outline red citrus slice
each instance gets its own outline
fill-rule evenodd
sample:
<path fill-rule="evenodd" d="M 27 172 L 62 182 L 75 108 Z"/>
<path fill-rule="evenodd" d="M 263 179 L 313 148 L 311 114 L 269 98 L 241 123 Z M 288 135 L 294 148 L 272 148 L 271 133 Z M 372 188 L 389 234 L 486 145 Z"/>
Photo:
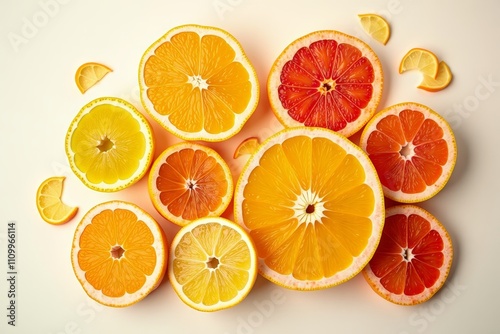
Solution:
<path fill-rule="evenodd" d="M 433 215 L 421 208 L 414 205 L 399 205 L 387 209 L 385 224 L 379 245 L 372 259 L 363 271 L 364 277 L 375 292 L 385 299 L 394 303 L 404 305 L 412 305 L 421 303 L 431 298 L 443 285 L 449 273 L 453 256 L 453 251 L 451 239 L 445 228 Z"/>
<path fill-rule="evenodd" d="M 457 149 L 454 135 L 448 123 L 437 113 L 424 105 L 413 103 L 401 103 L 387 108 L 375 115 L 366 126 L 360 138 L 360 145 L 368 154 L 376 169 L 384 189 L 385 196 L 393 200 L 404 203 L 421 202 L 434 196 L 445 186 L 451 175 L 455 165 L 457 154 Z"/>
<path fill-rule="evenodd" d="M 296 39 L 281 53 L 273 65 L 270 72 L 267 89 L 271 106 L 280 121 L 286 126 L 311 126 L 327 128 L 338 132 L 348 137 L 358 131 L 373 115 L 380 101 L 383 85 L 383 76 L 381 64 L 377 56 L 367 44 L 356 38 L 337 31 L 317 31 Z"/>

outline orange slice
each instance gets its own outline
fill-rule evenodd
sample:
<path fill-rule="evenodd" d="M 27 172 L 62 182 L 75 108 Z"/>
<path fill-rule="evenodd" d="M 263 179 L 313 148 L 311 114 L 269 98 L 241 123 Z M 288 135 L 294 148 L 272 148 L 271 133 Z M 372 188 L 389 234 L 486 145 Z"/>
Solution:
<path fill-rule="evenodd" d="M 259 139 L 256 137 L 250 137 L 241 142 L 235 150 L 233 156 L 234 159 L 236 159 L 243 155 L 250 155 L 256 152 L 260 144 Z"/>
<path fill-rule="evenodd" d="M 457 149 L 454 135 L 450 126 L 439 114 L 424 105 L 409 102 L 391 106 L 377 113 L 366 126 L 361 135 L 360 145 L 368 154 L 376 168 L 386 196 L 396 201 L 407 203 L 424 201 L 434 196 L 444 187 L 451 175 L 455 165 L 457 154 Z"/>
<path fill-rule="evenodd" d="M 72 170 L 84 184 L 90 188 L 98 191 L 109 192 L 117 191 L 128 187 L 139 181 L 148 170 L 153 159 L 154 141 L 151 128 L 145 117 L 131 104 L 119 98 L 103 97 L 94 100 L 85 105 L 74 118 L 67 132 L 65 144 L 66 153 Z"/>
<path fill-rule="evenodd" d="M 63 184 L 66 177 L 62 176 L 60 177 L 51 177 L 43 181 L 38 188 L 36 196 L 36 202 L 37 208 L 42 219 L 48 223 L 57 225 L 59 224 L 63 224 L 69 221 L 76 215 L 78 208 L 69 206 L 62 202 Z"/>
<path fill-rule="evenodd" d="M 75 231 L 71 253 L 72 265 L 76 276 L 85 291 L 91 298 L 104 305 L 116 307 L 122 307 L 132 305 L 143 299 L 159 285 L 166 271 L 166 262 L 168 250 L 165 237 L 162 229 L 152 217 L 140 208 L 133 204 L 120 201 L 113 201 L 100 204 L 88 211 L 78 225 Z"/>
<path fill-rule="evenodd" d="M 196 220 L 179 230 L 172 242 L 168 268 L 169 280 L 177 294 L 184 303 L 195 309 L 202 311 L 216 311 L 237 305 L 246 297 L 253 287 L 257 274 L 257 258 L 254 245 L 248 234 L 238 225 L 226 219 L 218 217 L 209 217 Z"/>
<path fill-rule="evenodd" d="M 93 62 L 89 62 L 81 65 L 77 70 L 75 74 L 75 81 L 77 86 L 82 94 L 99 82 L 105 76 L 110 72 L 113 72 L 110 68 L 102 64 Z"/>
<path fill-rule="evenodd" d="M 377 56 L 367 44 L 356 38 L 337 31 L 317 31 L 299 38 L 291 43 L 278 57 L 272 66 L 268 80 L 267 88 L 271 107 L 274 112 L 283 125 L 289 127 L 299 126 L 324 127 L 338 132 L 348 137 L 361 129 L 374 113 L 379 103 L 382 94 L 383 82 L 383 76 L 381 64 Z"/>
<path fill-rule="evenodd" d="M 256 108 L 259 97 L 259 87 L 257 75 L 240 44 L 231 34 L 219 28 L 195 25 L 184 25 L 172 29 L 149 47 L 142 57 L 139 69 L 139 83 L 142 103 L 153 118 L 174 135 L 186 140 L 221 141 L 227 139 L 238 133 Z"/>
<path fill-rule="evenodd" d="M 373 165 L 361 149 L 343 136 L 325 128 L 300 127 L 285 129 L 266 140 L 246 164 L 236 186 L 234 202 L 234 215 L 237 222 L 246 228 L 255 243 L 259 259 L 259 272 L 270 281 L 287 288 L 298 290 L 317 290 L 340 284 L 355 276 L 370 260 L 380 239 L 384 218 L 384 199 L 382 189 Z"/>
<path fill-rule="evenodd" d="M 425 75 L 421 83 L 417 88 L 423 89 L 432 92 L 436 92 L 441 90 L 447 87 L 451 82 L 453 77 L 451 72 L 447 64 L 443 60 L 439 64 L 437 74 L 435 78 Z"/>
<path fill-rule="evenodd" d="M 375 254 L 363 271 L 363 275 L 374 291 L 388 301 L 403 305 L 413 305 L 421 303 L 429 299 L 444 285 L 449 273 L 453 256 L 453 251 L 451 239 L 445 228 L 435 217 L 425 210 L 413 205 L 401 205 L 392 207 L 387 210 L 385 224 L 381 240 Z"/>
<path fill-rule="evenodd" d="M 233 190 L 233 179 L 228 165 L 216 151 L 203 145 L 187 142 L 182 142 L 171 146 L 162 152 L 155 161 L 150 171 L 148 184 L 149 194 L 154 206 L 161 215 L 175 224 L 183 226 L 198 218 L 221 215 L 228 206 L 232 198 Z"/>
<path fill-rule="evenodd" d="M 399 74 L 403 73 L 407 71 L 416 70 L 420 71 L 424 75 L 432 78 L 436 78 L 439 64 L 438 59 L 435 54 L 428 50 L 421 48 L 413 48 L 405 54 L 400 63 L 399 70 Z"/>
<path fill-rule="evenodd" d="M 361 24 L 366 33 L 371 37 L 384 45 L 387 43 L 390 37 L 390 27 L 387 21 L 382 17 L 376 14 L 370 14 L 360 14 L 358 15 Z"/>

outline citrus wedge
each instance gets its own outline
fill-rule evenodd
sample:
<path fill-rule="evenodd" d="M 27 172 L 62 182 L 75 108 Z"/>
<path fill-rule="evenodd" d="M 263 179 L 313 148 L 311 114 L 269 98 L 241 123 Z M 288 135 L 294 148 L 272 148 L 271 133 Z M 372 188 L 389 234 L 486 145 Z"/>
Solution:
<path fill-rule="evenodd" d="M 414 70 L 418 70 L 425 76 L 432 78 L 436 78 L 438 70 L 439 64 L 438 59 L 435 54 L 428 50 L 421 48 L 413 48 L 405 54 L 400 63 L 399 69 L 399 73 L 403 73 L 407 71 Z"/>
<path fill-rule="evenodd" d="M 99 82 L 105 76 L 110 72 L 113 72 L 110 68 L 102 64 L 93 62 L 89 62 L 81 65 L 77 70 L 75 74 L 75 82 L 78 88 L 82 94 Z"/>
<path fill-rule="evenodd" d="M 36 202 L 37 208 L 42 219 L 48 223 L 57 225 L 65 223 L 71 220 L 76 214 L 79 208 L 66 205 L 61 199 L 63 191 L 63 184 L 66 177 L 62 176 L 60 177 L 51 177 L 43 181 L 38 188 L 36 196 Z"/>
<path fill-rule="evenodd" d="M 180 138 L 187 140 L 222 141 L 236 134 L 255 110 L 259 99 L 259 87 L 257 75 L 239 42 L 229 32 L 214 27 L 194 25 L 184 25 L 172 29 L 149 47 L 142 57 L 139 69 L 139 83 L 142 103 L 153 118 L 169 131 Z"/>
<path fill-rule="evenodd" d="M 267 139 L 247 162 L 236 186 L 234 202 L 234 215 L 237 222 L 246 228 L 255 243 L 259 259 L 259 272 L 270 281 L 287 288 L 298 290 L 314 290 L 326 288 L 345 282 L 361 271 L 371 258 L 379 241 L 384 221 L 384 199 L 382 189 L 373 165 L 361 149 L 343 136 L 325 128 L 299 127 L 285 129 Z"/>
<path fill-rule="evenodd" d="M 256 137 L 249 137 L 240 143 L 234 152 L 233 157 L 235 159 L 239 158 L 240 156 L 247 155 L 251 155 L 256 152 L 260 144 L 259 139 Z"/>
<path fill-rule="evenodd" d="M 381 240 L 375 254 L 363 271 L 364 277 L 375 292 L 388 301 L 403 305 L 413 305 L 421 303 L 429 299 L 444 285 L 449 273 L 453 256 L 453 251 L 451 239 L 444 226 L 430 213 L 414 205 L 399 205 L 387 209 L 385 224 Z"/>
<path fill-rule="evenodd" d="M 71 260 L 76 277 L 89 297 L 104 305 L 116 307 L 124 307 L 134 304 L 143 299 L 159 285 L 165 273 L 168 249 L 163 231 L 154 219 L 140 208 L 133 204 L 120 201 L 112 201 L 97 205 L 88 211 L 78 225 L 75 231 L 71 253 Z"/>
<path fill-rule="evenodd" d="M 448 66 L 444 61 L 440 61 L 438 68 L 438 71 L 435 79 L 430 76 L 424 75 L 423 80 L 417 88 L 423 89 L 432 92 L 436 92 L 441 90 L 447 87 L 451 82 L 453 77 L 451 71 Z"/>
<path fill-rule="evenodd" d="M 377 41 L 384 45 L 387 43 L 390 37 L 390 27 L 387 21 L 382 17 L 376 14 L 359 14 L 358 16 L 360 20 L 361 25 L 367 34 Z"/>
<path fill-rule="evenodd" d="M 195 309 L 202 311 L 215 311 L 235 306 L 245 298 L 253 287 L 257 274 L 257 256 L 252 240 L 240 226 L 226 219 L 219 217 L 210 217 L 198 219 L 180 229 L 172 241 L 170 253 L 168 274 L 170 282 L 177 294 L 184 303 Z"/>
<path fill-rule="evenodd" d="M 367 152 L 377 171 L 384 190 L 385 196 L 398 202 L 409 203 L 424 201 L 434 196 L 445 186 L 451 175 L 455 165 L 457 156 L 457 149 L 453 131 L 445 119 L 428 107 L 417 103 L 408 102 L 391 106 L 377 113 L 366 126 L 361 135 L 360 146 Z"/>
<path fill-rule="evenodd" d="M 182 142 L 171 146 L 162 152 L 155 161 L 150 171 L 148 184 L 149 194 L 154 206 L 161 215 L 175 224 L 183 226 L 198 218 L 221 215 L 229 205 L 233 194 L 233 181 L 231 172 L 227 164 L 216 151 L 204 145 L 187 142 Z"/>
<path fill-rule="evenodd" d="M 296 39 L 278 56 L 271 69 L 267 85 L 268 94 L 272 110 L 285 127 L 306 126 L 327 128 L 338 132 L 348 137 L 362 128 L 375 112 L 381 98 L 383 85 L 383 76 L 381 64 L 377 56 L 367 44 L 356 38 L 337 31 L 317 31 Z"/>
<path fill-rule="evenodd" d="M 140 180 L 146 173 L 153 159 L 154 143 L 152 131 L 148 122 L 136 108 L 122 99 L 109 97 L 94 99 L 83 107 L 73 120 L 67 132 L 65 144 L 66 152 L 72 170 L 85 185 L 94 190 L 107 192 L 116 191 L 130 186 Z"/>

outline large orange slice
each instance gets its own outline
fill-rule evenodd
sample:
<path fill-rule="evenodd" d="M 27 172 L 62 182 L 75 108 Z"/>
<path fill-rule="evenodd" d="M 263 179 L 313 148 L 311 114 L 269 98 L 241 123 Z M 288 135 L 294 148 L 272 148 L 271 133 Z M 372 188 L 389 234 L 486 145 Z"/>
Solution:
<path fill-rule="evenodd" d="M 268 94 L 271 106 L 273 110 L 283 125 L 290 127 L 303 125 L 327 128 L 338 132 L 348 137 L 362 128 L 375 112 L 381 98 L 383 85 L 383 76 L 381 64 L 377 56 L 367 44 L 356 38 L 337 31 L 316 31 L 293 41 L 278 57 L 272 67 L 268 79 Z"/>
<path fill-rule="evenodd" d="M 371 258 L 379 241 L 384 221 L 384 200 L 381 186 L 372 163 L 361 149 L 343 136 L 325 128 L 300 127 L 286 129 L 267 139 L 249 159 L 238 181 L 235 192 L 234 219 L 246 228 L 255 242 L 259 259 L 259 272 L 268 279 L 284 287 L 300 290 L 322 289 L 345 282 L 361 271 Z"/>
<path fill-rule="evenodd" d="M 85 291 L 90 297 L 100 303 L 108 306 L 119 307 L 129 306 L 143 299 L 159 285 L 166 271 L 166 262 L 168 249 L 163 231 L 153 218 L 140 208 L 133 204 L 120 201 L 112 201 L 97 205 L 88 211 L 78 225 L 75 231 L 71 253 L 71 259 L 75 275 Z"/>
<path fill-rule="evenodd" d="M 233 181 L 231 172 L 227 164 L 216 151 L 204 145 L 187 142 L 182 142 L 171 146 L 162 152 L 156 160 L 150 170 L 148 187 L 151 200 L 158 212 L 165 218 L 178 225 L 183 226 L 198 218 L 220 216 L 225 210 L 231 201 L 233 193 Z"/>
<path fill-rule="evenodd" d="M 229 33 L 219 28 L 195 25 L 184 25 L 172 29 L 149 47 L 141 59 L 139 70 L 139 82 L 142 102 L 146 110 L 165 128 L 178 137 L 189 140 L 221 141 L 235 135 L 254 111 L 259 99 L 259 87 L 257 75 L 239 42 Z"/>
<path fill-rule="evenodd" d="M 444 284 L 449 273 L 453 256 L 453 250 L 450 236 L 444 227 L 435 217 L 425 210 L 413 205 L 399 205 L 387 209 L 385 225 L 380 243 L 372 259 L 363 271 L 364 276 L 375 292 L 385 299 L 397 304 L 410 305 L 421 303 L 431 298 Z"/>
<path fill-rule="evenodd" d="M 444 118 L 428 107 L 415 103 L 401 103 L 387 108 L 375 115 L 366 126 L 360 138 L 360 146 L 367 152 L 377 171 L 387 197 L 396 201 L 407 203 L 424 201 L 434 196 L 444 187 L 451 175 L 455 165 L 457 154 L 456 142 L 451 128 Z"/>

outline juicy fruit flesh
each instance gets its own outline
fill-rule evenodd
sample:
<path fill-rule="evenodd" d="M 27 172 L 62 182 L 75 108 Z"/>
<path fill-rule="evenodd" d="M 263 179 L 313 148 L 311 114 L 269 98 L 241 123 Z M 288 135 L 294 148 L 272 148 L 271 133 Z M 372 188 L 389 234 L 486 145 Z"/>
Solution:
<path fill-rule="evenodd" d="M 376 129 L 369 136 L 367 140 L 367 152 L 377 171 L 381 182 L 384 186 L 393 191 L 401 191 L 409 194 L 422 192 L 429 186 L 433 185 L 443 173 L 443 166 L 448 162 L 448 145 L 443 138 L 444 132 L 440 125 L 435 121 L 424 116 L 421 111 L 407 109 L 400 112 L 399 116 L 391 115 L 384 118 L 377 124 Z"/>
<path fill-rule="evenodd" d="M 87 180 L 91 183 L 96 184 L 102 183 L 113 184 L 120 180 L 125 180 L 131 177 L 139 167 L 140 161 L 144 156 L 146 151 L 146 139 L 137 120 L 126 110 L 118 106 L 107 104 L 102 104 L 95 107 L 81 118 L 71 138 L 71 149 L 75 154 L 74 161 L 77 168 L 86 175 Z"/>
<path fill-rule="evenodd" d="M 176 279 L 181 286 L 183 293 L 194 303 L 208 306 L 215 305 L 220 301 L 227 302 L 236 297 L 247 284 L 250 278 L 251 260 L 250 251 L 246 242 L 242 240 L 240 234 L 232 228 L 216 223 L 210 223 L 197 226 L 183 236 L 175 250 L 175 258 L 173 262 L 173 270 Z"/>
<path fill-rule="evenodd" d="M 47 180 L 40 186 L 40 188 L 37 193 L 37 206 L 40 211 L 41 209 L 42 218 L 47 221 L 53 223 L 61 223 L 66 221 L 67 219 L 71 219 L 76 213 L 76 208 L 68 205 L 62 202 L 61 198 L 63 191 L 63 185 L 64 177 L 54 177 Z"/>
<path fill-rule="evenodd" d="M 307 126 L 318 126 L 337 131 L 342 129 L 359 117 L 362 109 L 366 107 L 372 98 L 373 93 L 374 71 L 372 64 L 362 53 L 359 49 L 351 45 L 343 43 L 338 43 L 334 40 L 320 40 L 298 50 L 292 60 L 288 61 L 283 67 L 280 79 L 281 83 L 278 89 L 279 98 L 284 108 L 288 110 L 288 114 L 295 120 Z"/>
<path fill-rule="evenodd" d="M 189 149 L 180 150 L 168 156 L 163 164 L 160 168 L 155 182 L 157 190 L 160 192 L 159 198 L 162 204 L 167 207 L 172 214 L 187 220 L 192 220 L 201 217 L 205 217 L 210 213 L 215 211 L 222 205 L 222 198 L 226 195 L 229 185 L 223 168 L 214 157 L 210 156 L 205 152 L 201 150 Z"/>
<path fill-rule="evenodd" d="M 370 262 L 370 266 L 375 276 L 379 277 L 381 285 L 389 291 L 395 294 L 404 294 L 410 296 L 421 294 L 426 288 L 432 287 L 440 277 L 440 269 L 444 263 L 443 249 L 444 245 L 442 237 L 436 230 L 432 229 L 430 223 L 424 218 L 415 214 L 407 216 L 403 214 L 397 214 L 386 218 L 382 238 L 375 254 Z"/>
<path fill-rule="evenodd" d="M 161 44 L 147 61 L 144 68 L 144 77 L 147 87 L 147 95 L 159 114 L 168 116 L 171 123 L 177 128 L 187 132 L 197 132 L 203 129 L 212 134 L 216 134 L 231 129 L 235 121 L 235 115 L 244 112 L 250 102 L 252 86 L 250 82 L 249 74 L 243 65 L 235 59 L 235 51 L 223 38 L 213 35 L 205 35 L 201 37 L 195 32 L 183 32 L 175 35 L 167 42 Z"/>
<path fill-rule="evenodd" d="M 375 199 L 373 190 L 365 184 L 365 172 L 359 161 L 337 144 L 325 138 L 312 138 L 305 136 L 297 136 L 286 140 L 269 148 L 262 156 L 258 165 L 250 174 L 244 190 L 244 199 L 242 205 L 243 219 L 256 245 L 259 257 L 264 259 L 267 266 L 280 274 L 292 276 L 300 280 L 317 280 L 331 276 L 348 267 L 365 248 L 372 233 L 372 223 L 369 217 L 374 209 Z"/>
<path fill-rule="evenodd" d="M 151 275 L 155 269 L 157 258 L 153 247 L 154 237 L 151 231 L 143 221 L 139 220 L 134 213 L 126 209 L 107 209 L 94 216 L 91 223 L 85 227 L 80 237 L 79 243 L 78 262 L 81 268 L 85 273 L 85 279 L 97 290 L 101 290 L 105 296 L 118 297 L 138 291 L 146 281 L 146 275 Z"/>

